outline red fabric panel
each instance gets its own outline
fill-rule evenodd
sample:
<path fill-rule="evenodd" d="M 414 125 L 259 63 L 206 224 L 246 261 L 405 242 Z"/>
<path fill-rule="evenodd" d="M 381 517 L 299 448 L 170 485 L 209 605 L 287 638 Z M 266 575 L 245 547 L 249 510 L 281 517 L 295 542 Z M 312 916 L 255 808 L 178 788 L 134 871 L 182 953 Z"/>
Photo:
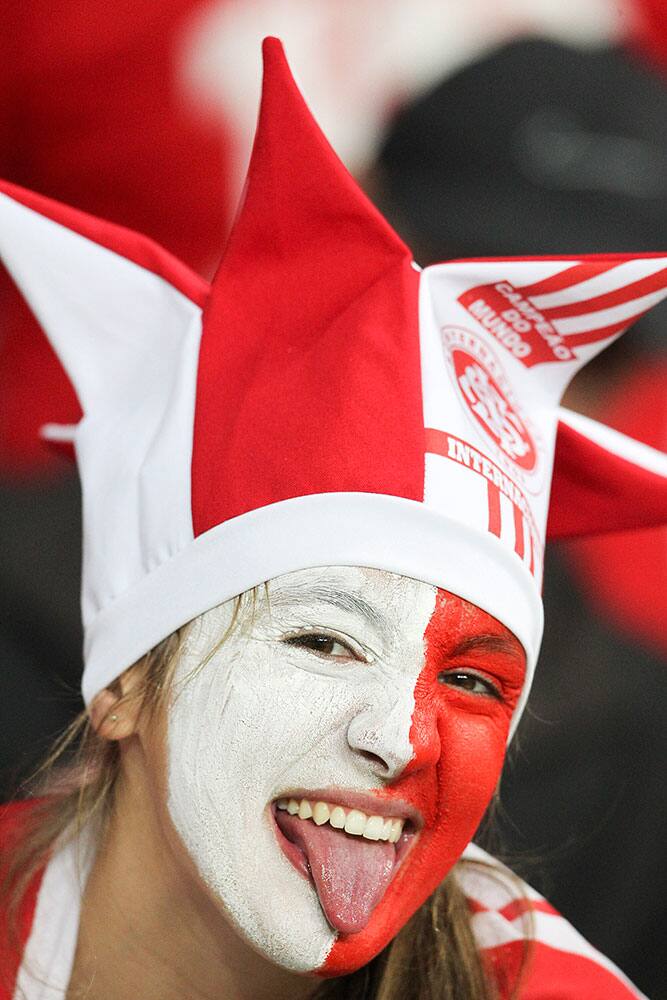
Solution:
<path fill-rule="evenodd" d="M 625 460 L 612 455 L 567 425 L 560 422 L 558 431 L 547 533 L 551 539 L 667 524 L 667 479 L 644 470 Z"/>
<path fill-rule="evenodd" d="M 667 592 L 667 527 L 631 532 L 623 532 L 578 540 L 568 547 L 568 559 L 588 597 L 599 610 L 627 634 L 638 638 L 667 657 L 667 630 L 665 626 L 665 596 Z M 667 362 L 653 364 L 633 373 L 607 401 L 602 418 L 615 428 L 647 442 L 656 448 L 667 449 Z M 622 567 L 623 587 L 618 586 L 618 567 Z"/>
<path fill-rule="evenodd" d="M 628 36 L 626 40 L 626 45 L 650 67 L 663 73 L 667 73 L 667 18 L 665 14 L 665 0 L 629 0 L 627 13 L 634 15 L 627 19 Z"/>
<path fill-rule="evenodd" d="M 0 340 L 0 472 L 16 479 L 26 479 L 38 473 L 54 475 L 71 467 L 71 462 L 54 455 L 51 448 L 39 437 L 40 427 L 49 422 L 69 424 L 78 422 L 82 414 L 75 392 L 60 362 L 22 297 L 0 265 L 0 313 L 2 317 L 2 333 Z"/>
<path fill-rule="evenodd" d="M 600 1000 L 637 1000 L 638 994 L 627 987 L 612 973 L 589 958 L 554 949 L 540 942 L 531 942 L 527 971 L 521 979 L 520 1000 Z M 483 953 L 492 978 L 497 982 L 501 1000 L 509 998 L 516 983 L 524 951 L 524 942 L 516 941 L 487 950 Z"/>
<path fill-rule="evenodd" d="M 361 192 L 314 123 L 290 75 L 278 42 L 265 44 L 265 79 L 260 117 L 243 206 L 206 309 L 199 367 L 192 474 L 193 520 L 196 535 L 242 512 L 290 497 L 330 491 L 368 491 L 422 500 L 424 473 L 423 425 L 418 327 L 418 278 L 408 250 Z"/>
<path fill-rule="evenodd" d="M 10 948 L 5 912 L 0 907 L 0 1000 L 12 1000 L 16 976 L 19 968 L 23 951 L 31 930 L 42 873 L 41 871 L 32 881 L 27 891 L 22 904 L 19 921 L 20 930 L 19 951 Z M 22 823 L 29 813 L 32 806 L 32 802 L 18 802 L 0 806 L 0 867 L 4 862 L 4 858 L 20 835 Z"/>

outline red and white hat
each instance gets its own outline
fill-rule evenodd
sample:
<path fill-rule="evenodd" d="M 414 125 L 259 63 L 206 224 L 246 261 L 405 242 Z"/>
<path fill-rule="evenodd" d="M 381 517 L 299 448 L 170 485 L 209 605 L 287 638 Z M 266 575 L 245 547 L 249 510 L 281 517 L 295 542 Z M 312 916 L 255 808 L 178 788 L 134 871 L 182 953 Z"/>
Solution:
<path fill-rule="evenodd" d="M 244 198 L 224 259 L 211 287 L 150 240 L 8 184 L 0 185 L 0 248 L 3 258 L 47 333 L 78 395 L 84 417 L 74 428 L 47 427 L 48 436 L 73 441 L 83 487 L 84 549 L 82 606 L 85 630 L 84 696 L 87 700 L 176 628 L 210 608 L 272 577 L 301 568 L 330 565 L 366 566 L 397 572 L 453 591 L 501 620 L 523 643 L 532 675 L 543 629 L 540 584 L 552 478 L 551 526 L 557 535 L 667 521 L 667 456 L 559 408 L 560 397 L 575 372 L 667 293 L 666 255 L 452 261 L 419 270 L 406 246 L 361 192 L 316 126 L 290 74 L 280 43 L 270 38 L 264 45 L 265 73 L 260 117 Z"/>

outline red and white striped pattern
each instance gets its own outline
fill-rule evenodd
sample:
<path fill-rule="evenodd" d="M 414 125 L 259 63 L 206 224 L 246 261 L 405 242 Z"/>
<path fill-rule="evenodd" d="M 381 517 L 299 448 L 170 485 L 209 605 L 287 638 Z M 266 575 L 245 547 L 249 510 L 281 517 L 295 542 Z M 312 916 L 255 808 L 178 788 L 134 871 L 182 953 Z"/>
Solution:
<path fill-rule="evenodd" d="M 596 343 L 616 335 L 624 330 L 664 297 L 664 290 L 667 285 L 667 271 L 664 255 L 623 261 L 598 259 L 569 265 L 548 278 L 516 289 L 528 298 L 560 335 L 566 338 L 565 343 L 571 349 Z"/>
<path fill-rule="evenodd" d="M 542 576 L 543 558 L 543 545 L 527 498 L 515 481 L 484 453 L 457 436 L 427 427 L 425 451 L 429 454 L 448 459 L 473 472 L 479 478 L 475 484 L 477 492 L 486 490 L 487 530 L 509 545 L 526 566 L 539 584 Z M 466 502 L 471 502 L 468 494 Z"/>
<path fill-rule="evenodd" d="M 471 864 L 458 865 L 457 876 L 469 903 L 473 933 L 499 989 L 500 1000 L 510 997 L 528 947 L 529 961 L 521 982 L 520 1000 L 646 1000 L 615 965 L 590 945 L 541 895 L 472 843 L 462 857 Z M 6 935 L 0 933 L 0 969 L 9 981 L 0 983 L 0 1000 L 57 1000 L 64 992 L 47 984 L 67 983 L 73 961 L 79 922 L 82 872 L 77 861 L 77 842 L 53 856 L 42 876 L 31 886 L 27 919 L 22 929 L 23 959 L 30 958 L 30 966 L 14 959 L 5 949 Z M 0 844 L 17 820 L 23 804 L 9 804 L 0 817 Z M 0 912 L 0 932 L 5 916 Z"/>
<path fill-rule="evenodd" d="M 477 864 L 459 866 L 459 880 L 466 895 L 471 913 L 471 926 L 478 945 L 485 955 L 489 969 L 497 982 L 501 998 L 510 996 L 524 961 L 520 994 L 521 1000 L 628 1000 L 647 1000 L 615 965 L 588 942 L 536 891 L 513 875 L 490 856 L 472 844 L 465 852 L 464 858 Z"/>

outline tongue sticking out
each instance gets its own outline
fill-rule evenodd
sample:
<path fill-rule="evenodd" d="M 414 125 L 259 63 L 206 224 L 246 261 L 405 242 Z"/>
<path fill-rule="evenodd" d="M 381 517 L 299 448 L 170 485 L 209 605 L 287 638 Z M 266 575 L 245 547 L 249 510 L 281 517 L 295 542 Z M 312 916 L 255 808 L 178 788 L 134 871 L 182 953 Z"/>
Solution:
<path fill-rule="evenodd" d="M 343 933 L 357 933 L 366 926 L 374 909 L 382 898 L 391 880 L 396 860 L 396 851 L 393 844 L 380 841 L 375 842 L 334 829 L 328 824 L 317 826 L 314 822 L 281 812 L 275 817 L 282 832 L 305 853 L 323 912 L 333 928 Z"/>

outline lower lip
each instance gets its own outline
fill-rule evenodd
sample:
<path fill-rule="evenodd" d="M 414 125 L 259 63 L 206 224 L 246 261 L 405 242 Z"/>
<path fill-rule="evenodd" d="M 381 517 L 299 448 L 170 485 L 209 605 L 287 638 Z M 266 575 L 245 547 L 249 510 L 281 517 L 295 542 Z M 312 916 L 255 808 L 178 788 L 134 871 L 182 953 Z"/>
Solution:
<path fill-rule="evenodd" d="M 314 885 L 308 860 L 305 852 L 282 833 L 276 819 L 277 807 L 274 801 L 269 810 L 276 838 L 283 853 L 300 875 Z M 392 881 L 407 856 L 414 846 L 419 836 L 419 831 L 412 829 L 403 833 L 395 845 L 396 857 L 392 877 Z"/>

